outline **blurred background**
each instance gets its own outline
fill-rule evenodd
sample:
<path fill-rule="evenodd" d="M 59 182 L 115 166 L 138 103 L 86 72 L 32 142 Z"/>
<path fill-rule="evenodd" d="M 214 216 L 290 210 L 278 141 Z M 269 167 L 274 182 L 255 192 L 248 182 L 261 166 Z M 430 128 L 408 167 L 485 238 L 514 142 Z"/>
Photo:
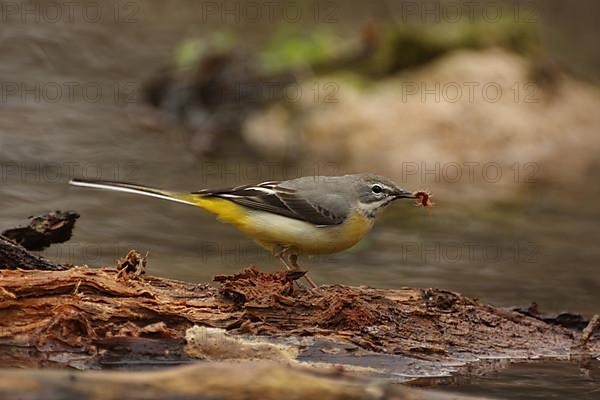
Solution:
<path fill-rule="evenodd" d="M 466 2 L 447 1 L 304 1 L 267 3 L 176 0 L 172 2 L 99 0 L 66 5 L 54 2 L 2 2 L 0 139 L 1 223 L 6 228 L 26 221 L 26 217 L 57 209 L 74 209 L 81 214 L 71 241 L 44 251 L 45 256 L 73 264 L 112 265 L 132 247 L 149 254 L 149 273 L 205 283 L 216 273 L 232 273 L 251 263 L 270 271 L 281 266 L 251 241 L 200 210 L 146 198 L 68 187 L 70 177 L 116 179 L 184 191 L 303 176 L 371 172 L 388 176 L 409 190 L 432 190 L 436 207 L 427 210 L 402 202 L 386 211 L 368 239 L 346 253 L 303 261 L 317 282 L 386 287 L 443 287 L 499 305 L 514 306 L 537 302 L 543 311 L 573 310 L 589 315 L 600 308 L 600 275 L 597 271 L 598 250 L 600 115 L 598 31 L 599 2 L 495 1 Z"/>

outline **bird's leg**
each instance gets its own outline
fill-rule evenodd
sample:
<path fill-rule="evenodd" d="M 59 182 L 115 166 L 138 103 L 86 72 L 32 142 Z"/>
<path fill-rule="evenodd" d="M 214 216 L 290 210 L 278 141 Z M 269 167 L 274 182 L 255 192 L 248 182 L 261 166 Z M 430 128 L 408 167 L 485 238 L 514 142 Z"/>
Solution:
<path fill-rule="evenodd" d="M 287 269 L 287 270 L 292 272 L 299 271 L 291 267 L 282 255 L 278 255 L 280 256 L 276 256 L 283 264 Z M 299 282 L 297 281 L 299 280 L 294 280 L 294 283 L 301 289 L 305 289 L 304 285 Z M 306 278 L 306 275 L 303 276 Z"/>
<path fill-rule="evenodd" d="M 294 271 L 294 268 L 291 267 L 285 259 L 284 256 L 280 255 L 276 255 L 276 256 L 282 263 L 286 268 L 289 271 Z"/>
<path fill-rule="evenodd" d="M 293 270 L 298 271 L 302 271 L 301 267 L 297 264 L 298 259 L 298 255 L 296 254 L 289 254 L 289 260 L 293 268 Z M 313 289 L 317 289 L 318 285 L 308 276 L 307 272 L 304 276 L 304 278 L 311 287 Z"/>
<path fill-rule="evenodd" d="M 285 261 L 284 256 L 286 250 L 283 246 L 279 245 L 277 245 L 273 250 L 273 255 L 282 262 L 282 263 L 286 268 L 286 269 L 290 271 L 294 269 Z"/>

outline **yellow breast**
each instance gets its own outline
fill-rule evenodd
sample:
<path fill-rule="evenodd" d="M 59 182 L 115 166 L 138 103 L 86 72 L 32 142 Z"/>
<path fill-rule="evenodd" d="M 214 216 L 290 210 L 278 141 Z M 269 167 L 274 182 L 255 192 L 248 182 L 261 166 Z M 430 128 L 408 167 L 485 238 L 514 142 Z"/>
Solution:
<path fill-rule="evenodd" d="M 335 253 L 350 248 L 358 242 L 369 232 L 373 225 L 373 220 L 355 212 L 343 224 L 332 226 L 318 226 L 302 221 L 263 211 L 251 210 L 224 199 L 201 198 L 197 197 L 193 199 L 197 205 L 218 216 L 219 220 L 233 225 L 267 249 L 273 251 L 276 246 L 293 247 L 297 250 L 298 254 L 326 254 Z"/>
<path fill-rule="evenodd" d="M 326 254 L 335 253 L 350 248 L 362 239 L 369 232 L 374 222 L 358 214 L 353 215 L 340 225 L 332 226 L 316 226 L 312 224 L 283 216 L 258 211 L 250 211 L 248 216 L 246 225 L 239 229 L 264 247 L 272 251 L 276 246 L 292 247 L 300 254 Z"/>

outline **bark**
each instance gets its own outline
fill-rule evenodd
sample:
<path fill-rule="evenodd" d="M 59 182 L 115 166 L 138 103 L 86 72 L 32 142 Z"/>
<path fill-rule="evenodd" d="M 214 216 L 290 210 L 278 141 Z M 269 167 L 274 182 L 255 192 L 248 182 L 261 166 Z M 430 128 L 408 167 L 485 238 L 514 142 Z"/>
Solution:
<path fill-rule="evenodd" d="M 5 269 L 21 269 L 54 270 L 63 270 L 69 268 L 66 266 L 58 264 L 29 252 L 24 248 L 16 243 L 0 235 L 0 270 Z"/>
<path fill-rule="evenodd" d="M 323 287 L 317 292 L 295 289 L 292 276 L 285 273 L 266 273 L 250 268 L 232 276 L 218 276 L 219 288 L 144 275 L 142 257 L 132 251 L 116 268 L 97 269 L 78 267 L 63 271 L 38 271 L 10 270 L 0 271 L 0 366 L 68 366 L 82 369 L 127 366 L 177 364 L 188 362 L 194 358 L 216 359 L 239 358 L 273 358 L 273 354 L 288 354 L 287 359 L 342 364 L 377 375 L 400 377 L 404 375 L 423 376 L 457 373 L 461 367 L 480 358 L 567 357 L 571 348 L 581 343 L 581 333 L 558 326 L 509 310 L 496 308 L 452 292 L 436 289 L 403 288 L 398 290 L 359 288 L 336 285 Z M 597 336 L 587 332 L 586 351 L 596 357 L 600 354 L 600 344 Z M 255 347 L 257 338 L 264 342 L 265 349 Z M 239 350 L 226 352 L 233 344 Z M 282 351 L 271 346 L 283 346 L 288 350 Z"/>

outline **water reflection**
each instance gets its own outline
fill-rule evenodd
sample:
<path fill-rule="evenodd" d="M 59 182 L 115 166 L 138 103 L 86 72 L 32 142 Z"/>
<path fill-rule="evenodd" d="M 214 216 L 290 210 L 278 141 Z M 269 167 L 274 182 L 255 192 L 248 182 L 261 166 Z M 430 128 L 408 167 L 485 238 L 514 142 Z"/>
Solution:
<path fill-rule="evenodd" d="M 505 399 L 543 399 L 556 398 L 589 400 L 598 398 L 600 391 L 600 361 L 594 361 L 584 364 L 580 364 L 556 361 L 558 362 L 546 362 L 539 364 L 529 363 L 515 364 L 497 373 L 481 377 L 473 377 L 468 380 L 469 385 L 454 386 L 446 386 L 444 389 L 458 393 Z"/>

